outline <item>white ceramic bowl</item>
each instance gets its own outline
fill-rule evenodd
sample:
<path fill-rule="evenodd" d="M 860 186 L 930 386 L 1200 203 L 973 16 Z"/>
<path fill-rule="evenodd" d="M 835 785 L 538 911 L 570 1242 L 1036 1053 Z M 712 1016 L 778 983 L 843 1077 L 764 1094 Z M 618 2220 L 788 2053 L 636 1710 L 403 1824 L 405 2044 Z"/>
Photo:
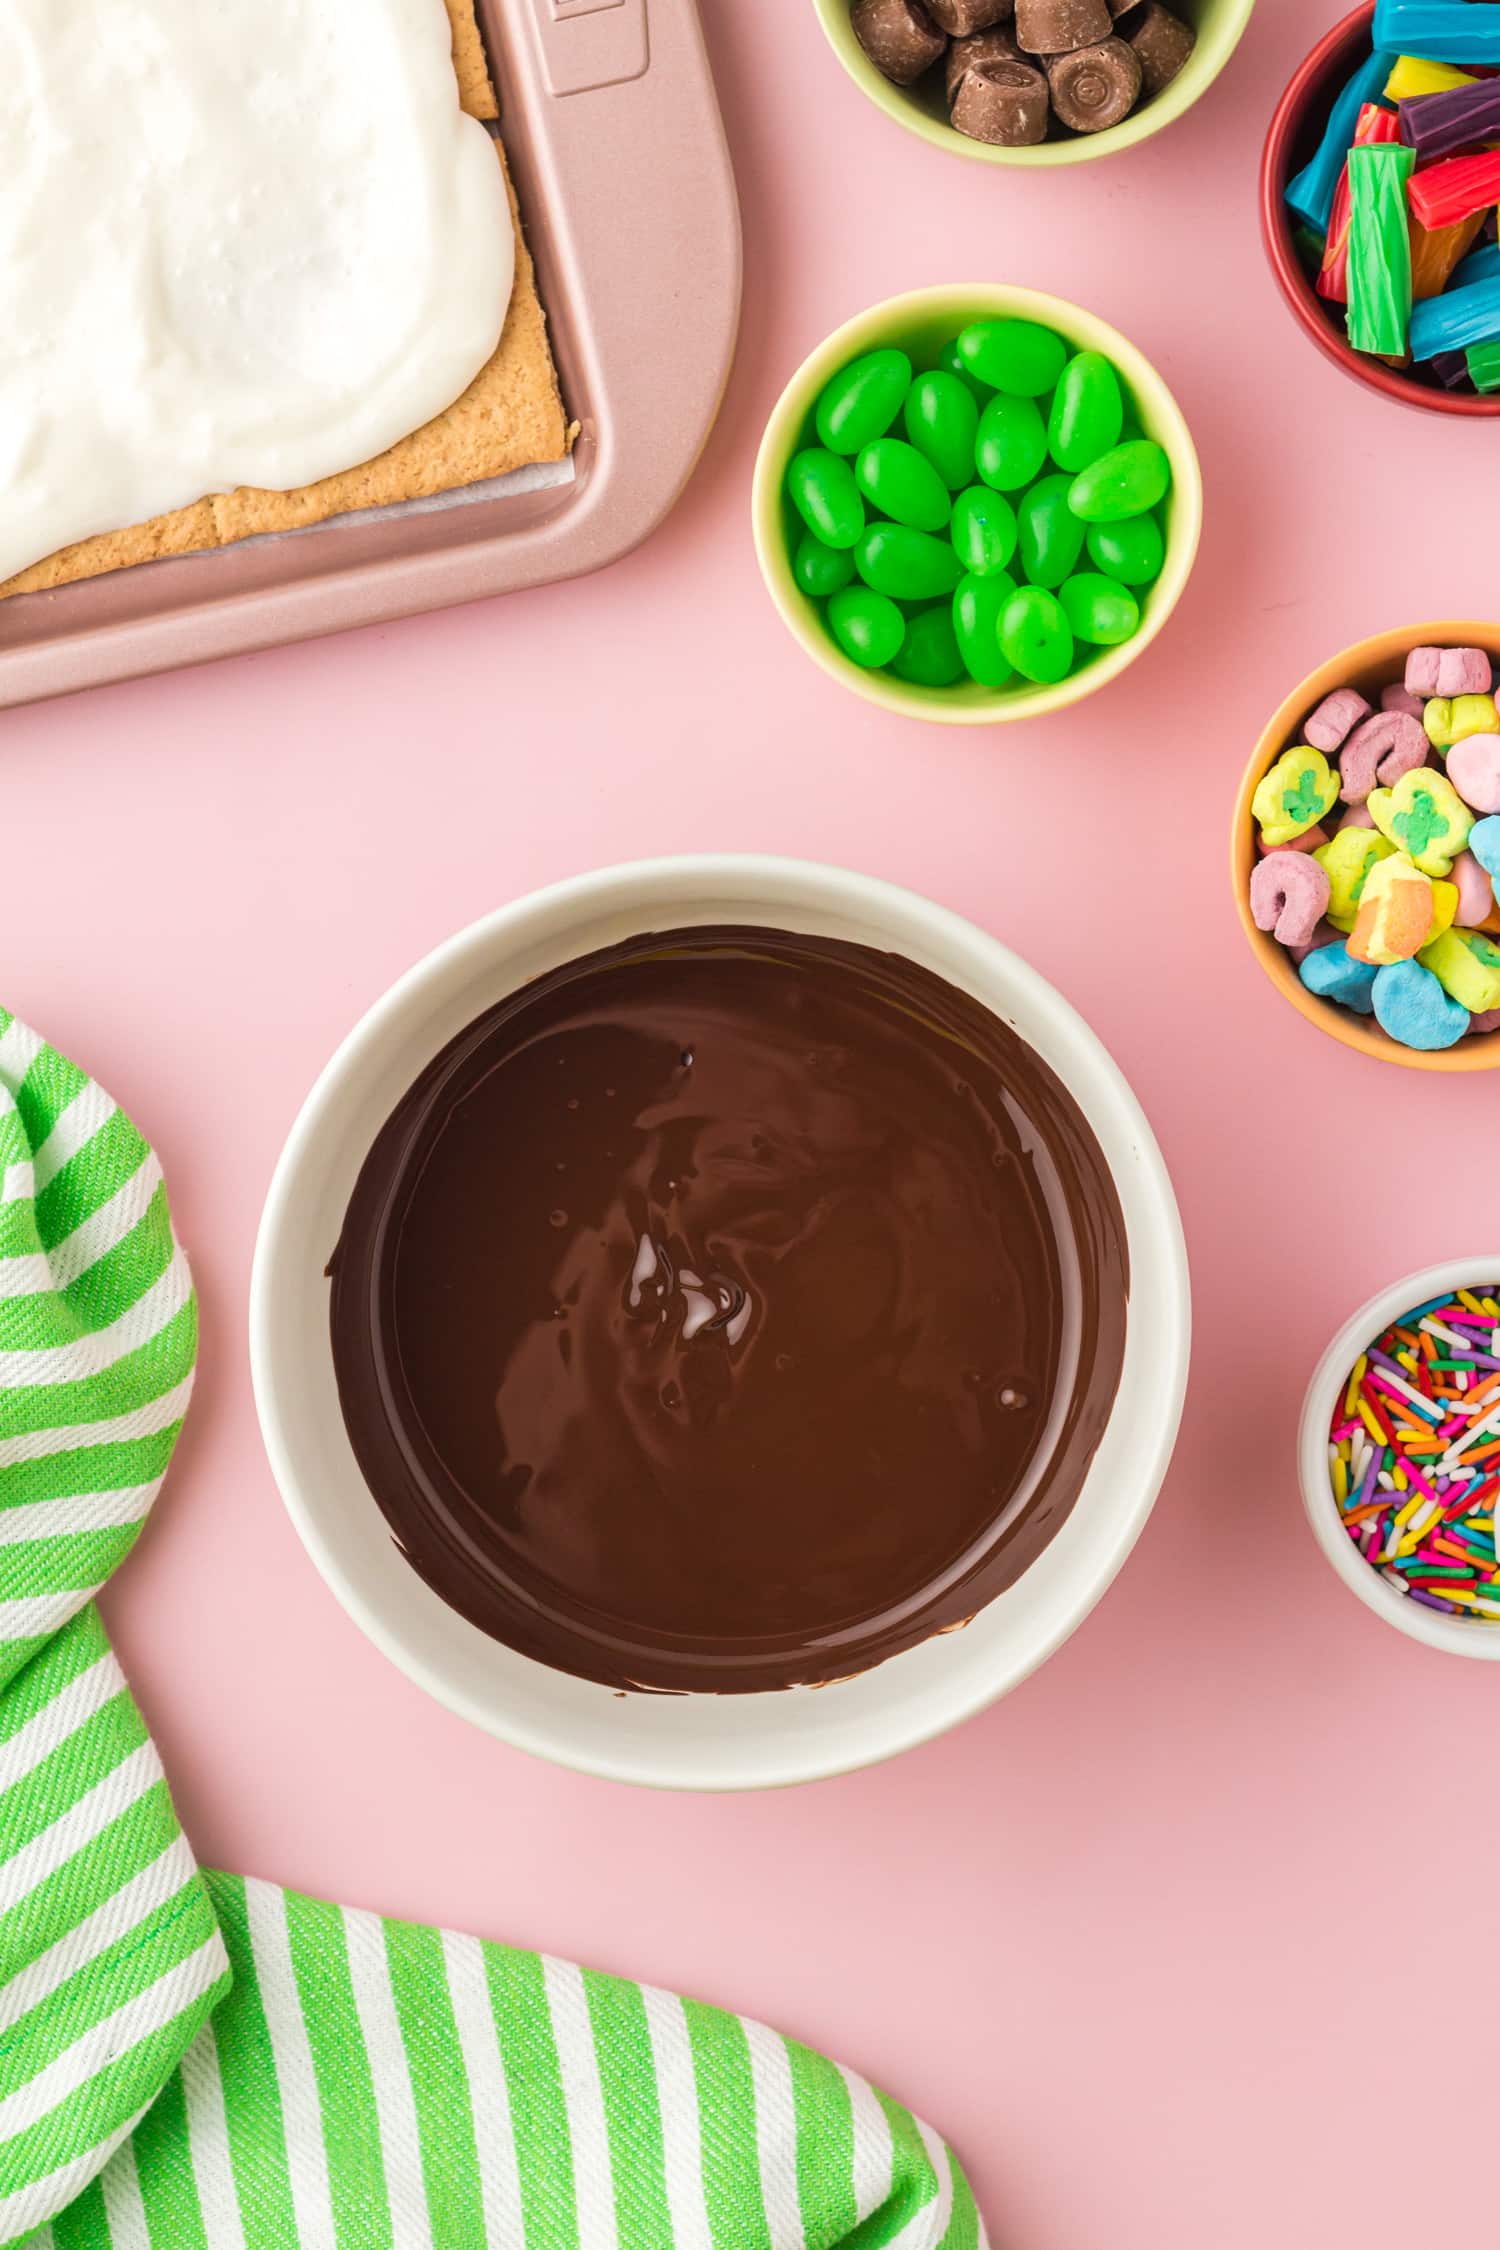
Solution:
<path fill-rule="evenodd" d="M 409 972 L 352 1031 L 314 1087 L 283 1151 L 262 1217 L 251 1292 L 251 1363 L 264 1440 L 289 1511 L 317 1566 L 352 1617 L 396 1664 L 449 1708 L 522 1749 L 610 1779 L 693 1789 L 736 1789 L 804 1782 L 870 1764 L 941 1733 L 1017 1685 L 1077 1627 L 1118 1571 L 1151 1510 L 1176 1438 L 1189 1356 L 1189 1289 L 1180 1223 L 1165 1165 L 1135 1099 L 1101 1044 L 1060 996 L 1013 954 L 966 921 L 912 894 L 849 872 L 772 858 L 712 857 L 646 862 L 568 881 L 507 907 L 456 936 Z M 817 1689 L 753 1695 L 627 1698 L 514 1653 L 453 1613 L 404 1561 L 356 1466 L 340 1413 L 330 1347 L 327 1266 L 357 1174 L 379 1128 L 426 1063 L 463 1027 L 508 992 L 567 961 L 649 930 L 728 922 L 777 927 L 894 950 L 972 994 L 1021 1034 L 1071 1088 L 1109 1163 L 1126 1221 L 1131 1280 L 1126 1352 L 1117 1402 L 1076 1507 L 1040 1558 L 964 1630 L 936 1638 L 855 1679 Z"/>
<path fill-rule="evenodd" d="M 1299 1431 L 1298 1458 L 1303 1503 L 1315 1537 L 1336 1572 L 1368 1608 L 1409 1637 L 1453 1654 L 1482 1659 L 1500 1659 L 1500 1623 L 1447 1615 L 1411 1601 L 1366 1562 L 1342 1526 L 1328 1473 L 1328 1436 L 1334 1405 L 1363 1349 L 1404 1313 L 1446 1291 L 1500 1281 L 1500 1253 L 1487 1257 L 1472 1257 L 1423 1268 L 1374 1296 L 1344 1324 L 1321 1357 L 1306 1394 Z"/>

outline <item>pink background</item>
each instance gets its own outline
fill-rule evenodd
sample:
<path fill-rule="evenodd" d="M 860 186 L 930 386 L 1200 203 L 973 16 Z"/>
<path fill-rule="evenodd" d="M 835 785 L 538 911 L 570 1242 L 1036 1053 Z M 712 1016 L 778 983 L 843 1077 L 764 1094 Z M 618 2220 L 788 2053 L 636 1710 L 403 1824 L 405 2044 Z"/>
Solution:
<path fill-rule="evenodd" d="M 705 1 L 746 214 L 743 348 L 722 419 L 687 498 L 648 548 L 593 581 L 16 714 L 3 721 L 5 1000 L 99 1075 L 160 1145 L 205 1305 L 202 1389 L 158 1519 L 106 1605 L 204 1857 L 393 1912 L 441 1920 L 679 1987 L 768 2018 L 884 2081 L 953 2135 L 1000 2244 L 1035 2250 L 1261 2250 L 1269 2239 L 1399 2250 L 1426 2235 L 1435 2177 L 1415 2146 L 1440 2113 L 1448 2202 L 1467 2152 L 1491 2145 L 1494 2013 L 1472 1971 L 1492 1958 L 1500 1806 L 1488 1788 L 1500 1674 L 1406 1644 L 1337 1586 L 1300 1519 L 1292 1444 L 1302 1384 L 1331 1329 L 1371 1289 L 1417 1264 L 1500 1240 L 1492 1080 L 1436 1081 L 1378 1066 L 1317 1037 L 1267 986 L 1237 930 L 1225 876 L 1227 818 L 1242 763 L 1267 713 L 1314 662 L 1371 630 L 1492 601 L 1495 437 L 1368 397 L 1319 359 L 1278 304 L 1256 239 L 1255 160 L 1276 94 L 1338 0 L 1263 0 L 1237 60 L 1197 110 L 1141 152 L 1036 179 L 962 164 L 898 133 L 844 80 L 806 5 Z M 1195 1273 L 1198 1343 L 1183 1439 L 1156 1517 L 1105 1605 L 1030 1685 L 943 1743 L 858 1778 L 753 1800 L 664 1799 L 549 1771 L 430 1705 L 359 1636 L 304 1558 L 262 1460 L 246 1372 L 245 1299 L 256 1217 L 283 1133 L 330 1049 L 398 971 L 464 922 L 537 883 L 627 856 L 741 846 L 832 859 L 916 886 L 1017 945 L 1099 1028 L 1146 1103 L 1178 1185 Z M 977 736 L 924 728 L 865 708 L 797 653 L 761 590 L 747 528 L 748 477 L 761 424 L 790 369 L 836 322 L 888 292 L 983 275 L 1077 297 L 1135 338 L 1172 382 L 1202 447 L 1209 513 L 1201 564 L 1173 625 L 1125 679 L 1074 714 Z M 1388 2137 L 1414 2104 L 1414 2145 Z"/>

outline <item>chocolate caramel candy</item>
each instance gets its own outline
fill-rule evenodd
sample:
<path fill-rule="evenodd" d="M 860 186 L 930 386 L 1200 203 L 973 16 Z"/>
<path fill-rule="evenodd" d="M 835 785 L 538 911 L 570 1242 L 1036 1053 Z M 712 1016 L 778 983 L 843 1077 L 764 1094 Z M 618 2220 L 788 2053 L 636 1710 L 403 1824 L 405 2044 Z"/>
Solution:
<path fill-rule="evenodd" d="M 1095 45 L 1053 58 L 1047 70 L 1053 108 L 1060 122 L 1078 133 L 1093 133 L 1120 123 L 1132 110 L 1142 90 L 1142 66 L 1133 49 L 1122 39 L 1111 37 Z"/>
<path fill-rule="evenodd" d="M 921 0 L 857 0 L 851 12 L 851 24 L 859 44 L 876 68 L 889 80 L 902 86 L 914 84 L 946 51 L 947 35 L 939 29 Z"/>
<path fill-rule="evenodd" d="M 950 115 L 953 128 L 968 137 L 994 145 L 1016 147 L 1039 145 L 1047 136 L 1050 108 L 1048 84 L 1042 72 L 1024 60 L 999 60 L 966 70 L 953 92 Z"/>
<path fill-rule="evenodd" d="M 1015 28 L 1018 44 L 1026 52 L 1050 57 L 1095 44 L 1110 37 L 1112 20 L 1107 0 L 1016 0 Z"/>
<path fill-rule="evenodd" d="M 972 68 L 981 68 L 996 62 L 1020 60 L 1020 52 L 1012 31 L 1002 24 L 991 29 L 954 41 L 948 52 L 946 67 L 946 92 L 951 106 L 965 73 Z"/>
<path fill-rule="evenodd" d="M 981 32 L 1012 17 L 1014 12 L 1014 0 L 926 0 L 928 11 L 940 28 L 955 38 L 962 39 Z"/>
<path fill-rule="evenodd" d="M 1197 33 L 1157 0 L 1144 0 L 1144 5 L 1131 5 L 1118 28 L 1133 50 L 1141 66 L 1143 95 L 1150 97 L 1159 93 L 1177 76 L 1193 52 Z"/>

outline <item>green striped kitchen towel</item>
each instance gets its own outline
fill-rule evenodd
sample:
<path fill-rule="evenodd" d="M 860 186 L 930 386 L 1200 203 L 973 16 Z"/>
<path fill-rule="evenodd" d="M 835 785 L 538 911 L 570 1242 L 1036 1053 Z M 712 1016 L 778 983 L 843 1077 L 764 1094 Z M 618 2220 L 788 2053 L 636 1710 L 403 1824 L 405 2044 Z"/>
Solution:
<path fill-rule="evenodd" d="M 310 1900 L 259 1882 L 200 1872 L 177 1822 L 160 1763 L 93 1606 L 93 1594 L 131 1547 L 163 1477 L 188 1404 L 196 1352 L 196 1301 L 153 1152 L 101 1088 L 0 1010 L 0 2241 L 50 2250 L 844 2250 L 982 2250 L 984 2232 L 964 2177 L 937 2136 L 855 2075 L 744 2019 L 530 1953 Z"/>

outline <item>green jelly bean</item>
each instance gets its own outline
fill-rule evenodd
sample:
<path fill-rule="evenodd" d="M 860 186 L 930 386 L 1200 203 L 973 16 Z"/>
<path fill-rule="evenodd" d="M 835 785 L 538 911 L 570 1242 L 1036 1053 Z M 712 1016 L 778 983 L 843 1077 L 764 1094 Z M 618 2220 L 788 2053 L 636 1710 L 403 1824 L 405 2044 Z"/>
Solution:
<path fill-rule="evenodd" d="M 952 507 L 948 488 L 932 463 L 916 448 L 899 439 L 887 437 L 872 442 L 861 450 L 855 465 L 856 482 L 872 509 L 900 524 L 926 532 L 935 532 L 947 526 Z"/>
<path fill-rule="evenodd" d="M 898 416 L 912 378 L 911 362 L 905 353 L 895 349 L 881 349 L 854 359 L 833 376 L 820 394 L 815 411 L 815 424 L 821 444 L 835 454 L 852 455 L 888 431 Z"/>
<path fill-rule="evenodd" d="M 1036 323 L 1017 318 L 978 322 L 964 329 L 956 340 L 957 355 L 968 370 L 995 389 L 1019 397 L 1036 398 L 1051 390 L 1061 377 L 1069 356 L 1067 345 L 1057 333 Z"/>
<path fill-rule="evenodd" d="M 1014 669 L 1037 684 L 1052 684 L 1065 679 L 1073 668 L 1075 649 L 1071 626 L 1058 598 L 1044 589 L 1027 586 L 1014 593 L 1005 605 L 1000 618 L 1000 642 L 1005 656 Z"/>
<path fill-rule="evenodd" d="M 1053 398 L 1049 422 L 1049 451 L 1060 469 L 1077 474 L 1120 442 L 1125 408 L 1115 365 L 1102 353 L 1087 351 L 1079 353 L 1064 369 Z"/>
<path fill-rule="evenodd" d="M 1117 445 L 1075 476 L 1070 497 L 1071 507 L 1087 523 L 1118 522 L 1155 507 L 1165 496 L 1171 484 L 1170 462 L 1164 449 L 1153 440 L 1136 439 Z"/>
<path fill-rule="evenodd" d="M 854 663 L 864 669 L 878 670 L 892 662 L 900 653 L 906 636 L 906 620 L 895 603 L 884 595 L 859 586 L 850 586 L 834 594 L 827 606 L 827 622 L 841 651 Z"/>
<path fill-rule="evenodd" d="M 919 530 L 895 524 L 882 523 L 871 526 L 859 540 L 855 553 L 858 574 L 874 591 L 905 601 L 927 601 L 951 592 L 962 572 L 951 544 Z"/>
<path fill-rule="evenodd" d="M 980 483 L 960 492 L 954 500 L 950 528 L 951 541 L 966 572 L 985 578 L 1005 569 L 1015 552 L 1018 537 L 1016 511 L 1003 495 Z"/>
<path fill-rule="evenodd" d="M 984 578 L 966 574 L 954 592 L 952 611 L 957 643 L 966 672 L 984 686 L 999 687 L 1011 678 L 1013 669 L 1000 645 L 1000 619 L 1016 588 L 1014 579 L 1003 569 Z"/>
<path fill-rule="evenodd" d="M 805 530 L 792 556 L 792 569 L 795 582 L 803 593 L 816 600 L 825 599 L 848 584 L 854 576 L 854 561 L 850 551 L 832 549 L 810 531 Z"/>
<path fill-rule="evenodd" d="M 993 393 L 991 387 L 981 382 L 966 366 L 958 350 L 957 340 L 953 339 L 943 350 L 939 357 L 938 370 L 953 375 L 964 384 L 981 408 Z"/>
<path fill-rule="evenodd" d="M 1153 515 L 1145 514 L 1116 522 L 1091 525 L 1087 533 L 1087 552 L 1098 570 L 1130 587 L 1152 584 L 1161 571 L 1165 557 L 1165 540 L 1159 523 Z"/>
<path fill-rule="evenodd" d="M 960 378 L 940 369 L 918 376 L 907 395 L 904 406 L 904 422 L 910 442 L 924 455 L 951 492 L 967 486 L 972 476 L 979 410 L 972 390 Z"/>
<path fill-rule="evenodd" d="M 786 480 L 787 494 L 808 528 L 830 548 L 845 549 L 854 547 L 865 527 L 865 510 L 850 464 L 827 451 L 810 448 L 797 453 L 789 464 Z"/>
<path fill-rule="evenodd" d="M 905 643 L 889 667 L 895 676 L 913 684 L 936 688 L 950 687 L 964 675 L 964 664 L 960 654 L 950 604 L 943 603 L 921 611 L 907 621 Z"/>
<path fill-rule="evenodd" d="M 1058 598 L 1075 639 L 1096 646 L 1116 646 L 1131 639 L 1140 627 L 1140 605 L 1128 588 L 1108 576 L 1084 572 L 1066 580 L 1059 589 Z"/>
<path fill-rule="evenodd" d="M 1018 491 L 1030 484 L 1040 471 L 1047 453 L 1046 429 L 1036 404 L 1029 398 L 1000 394 L 990 400 L 979 417 L 975 459 L 980 478 L 992 488 L 1007 492 Z"/>
<path fill-rule="evenodd" d="M 1024 579 L 1045 589 L 1055 589 L 1075 571 L 1082 550 L 1086 527 L 1068 505 L 1072 479 L 1057 473 L 1043 478 L 1026 493 L 1018 508 L 1019 548 Z"/>

